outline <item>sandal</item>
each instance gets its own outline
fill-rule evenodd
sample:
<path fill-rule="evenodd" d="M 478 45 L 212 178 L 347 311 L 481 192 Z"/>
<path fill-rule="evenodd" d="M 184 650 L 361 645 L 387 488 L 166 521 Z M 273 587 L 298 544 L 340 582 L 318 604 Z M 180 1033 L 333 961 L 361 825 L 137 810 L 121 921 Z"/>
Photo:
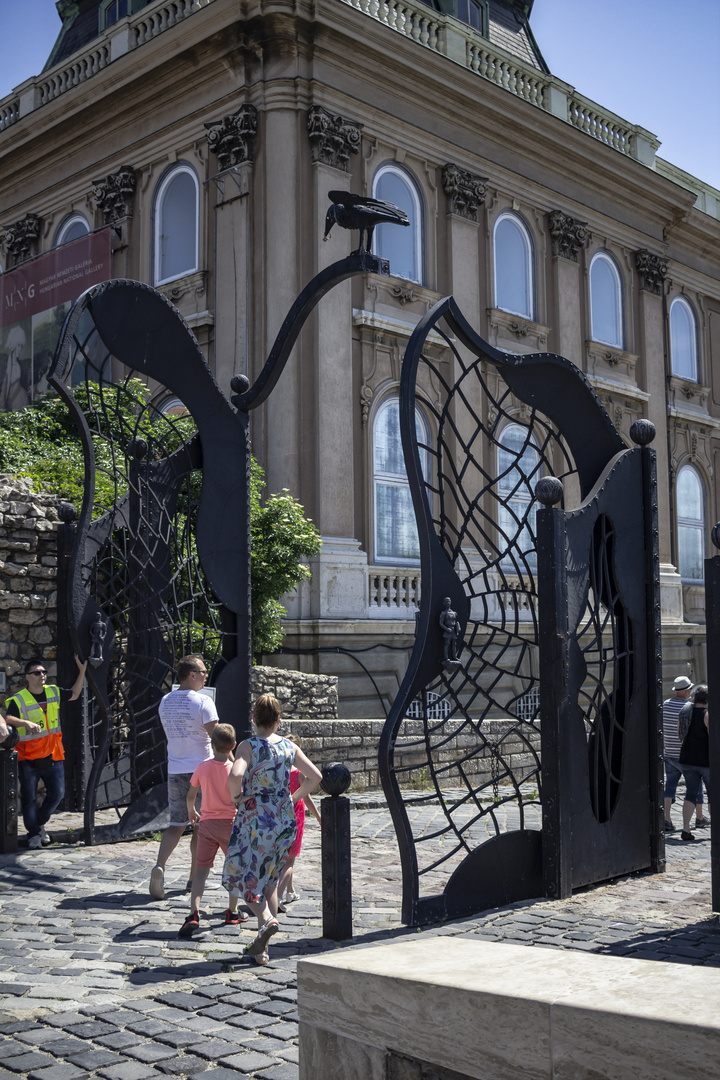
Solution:
<path fill-rule="evenodd" d="M 260 928 L 256 937 L 252 943 L 246 947 L 245 954 L 256 958 L 260 955 L 266 952 L 266 947 L 270 939 L 279 929 L 279 925 L 276 919 L 268 919 Z"/>
<path fill-rule="evenodd" d="M 253 957 L 257 965 L 263 966 L 267 965 L 269 961 L 269 952 L 265 951 Z"/>

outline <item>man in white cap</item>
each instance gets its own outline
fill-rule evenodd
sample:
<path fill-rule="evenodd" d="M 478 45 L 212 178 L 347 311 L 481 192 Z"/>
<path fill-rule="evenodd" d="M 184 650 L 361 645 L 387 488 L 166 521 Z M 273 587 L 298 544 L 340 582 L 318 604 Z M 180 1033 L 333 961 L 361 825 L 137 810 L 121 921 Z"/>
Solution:
<path fill-rule="evenodd" d="M 682 773 L 682 767 L 679 761 L 681 742 L 678 731 L 678 719 L 680 711 L 689 700 L 693 684 L 689 678 L 683 675 L 673 679 L 673 696 L 663 702 L 664 757 L 666 777 L 664 801 L 665 832 L 676 831 L 671 819 L 671 808 Z M 703 828 L 710 822 L 703 817 L 702 790 L 701 785 L 698 797 L 700 801 L 696 805 L 696 828 Z"/>

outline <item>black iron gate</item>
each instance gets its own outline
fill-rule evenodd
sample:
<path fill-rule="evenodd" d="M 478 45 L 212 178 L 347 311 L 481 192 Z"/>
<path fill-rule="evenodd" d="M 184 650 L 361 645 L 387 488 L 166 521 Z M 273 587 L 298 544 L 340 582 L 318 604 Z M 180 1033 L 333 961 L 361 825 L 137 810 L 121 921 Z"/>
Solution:
<path fill-rule="evenodd" d="M 563 881 L 577 884 L 660 863 L 663 839 L 651 821 L 658 794 L 656 642 L 657 560 L 648 562 L 643 554 L 653 534 L 652 451 L 628 451 L 584 376 L 567 360 L 547 353 L 519 357 L 499 352 L 480 340 L 449 297 L 436 305 L 418 325 L 406 351 L 402 372 L 400 418 L 404 453 L 418 526 L 422 567 L 422 600 L 412 660 L 385 727 L 380 748 L 380 771 L 398 836 L 403 872 L 403 919 L 413 925 L 542 894 L 558 876 L 557 865 L 573 868 Z M 568 547 L 536 544 L 537 484 L 564 498 L 565 509 L 544 511 L 567 525 Z M 428 777 L 428 795 L 405 797 L 399 783 L 412 770 Z M 428 445 L 417 444 L 415 401 L 431 415 L 432 434 Z M 600 836 L 586 853 L 583 828 L 565 828 L 575 813 Z M 452 360 L 439 359 L 426 341 L 431 330 L 443 336 Z M 578 735 L 565 718 L 572 712 L 582 738 L 582 767 L 577 764 Z M 550 641 L 547 613 L 558 604 Z M 620 494 L 632 479 L 626 498 L 636 502 L 628 510 Z M 420 735 L 407 717 L 421 713 Z M 538 616 L 538 578 L 545 583 Z M 571 779 L 581 769 L 586 788 Z M 572 622 L 563 622 L 566 608 L 573 608 Z M 623 854 L 609 858 L 617 844 Z"/>

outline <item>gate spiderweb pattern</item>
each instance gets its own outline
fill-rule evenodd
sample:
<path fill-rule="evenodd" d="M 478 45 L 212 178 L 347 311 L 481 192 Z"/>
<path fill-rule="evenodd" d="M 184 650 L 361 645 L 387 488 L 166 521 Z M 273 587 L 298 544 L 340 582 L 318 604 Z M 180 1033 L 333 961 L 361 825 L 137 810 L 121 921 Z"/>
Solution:
<path fill-rule="evenodd" d="M 534 486 L 543 475 L 551 474 L 564 482 L 566 502 L 574 497 L 577 488 L 575 467 L 563 438 L 546 417 L 514 396 L 498 369 L 485 358 L 461 352 L 454 338 L 437 324 L 432 328 L 443 336 L 451 361 L 436 359 L 425 350 L 419 362 L 416 384 L 417 399 L 431 419 L 430 444 L 418 446 L 432 464 L 426 471 L 426 489 L 435 533 L 461 582 L 471 608 L 458 669 L 440 674 L 425 686 L 411 712 L 398 731 L 402 739 L 392 768 L 401 786 L 420 776 L 429 792 L 404 799 L 412 832 L 421 892 L 437 892 L 465 857 L 482 843 L 510 829 L 541 829 L 537 644 L 538 640 Z M 444 840 L 442 856 L 432 857 L 430 842 Z"/>

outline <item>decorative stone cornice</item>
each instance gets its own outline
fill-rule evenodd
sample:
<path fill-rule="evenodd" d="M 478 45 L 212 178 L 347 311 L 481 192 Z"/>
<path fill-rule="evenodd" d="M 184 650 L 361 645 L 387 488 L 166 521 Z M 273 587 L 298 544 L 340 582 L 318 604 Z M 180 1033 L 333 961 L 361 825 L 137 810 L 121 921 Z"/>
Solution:
<path fill-rule="evenodd" d="M 341 116 L 332 114 L 322 107 L 315 105 L 308 110 L 307 129 L 311 150 L 312 163 L 322 163 L 349 172 L 349 156 L 360 151 L 363 124 L 346 120 Z"/>
<path fill-rule="evenodd" d="M 640 249 L 635 252 L 635 260 L 640 282 L 640 289 L 661 296 L 663 283 L 668 272 L 668 261 L 662 257 L 651 253 L 646 249 Z"/>
<path fill-rule="evenodd" d="M 3 228 L 2 243 L 4 249 L 16 264 L 31 258 L 37 254 L 38 244 L 42 226 L 42 220 L 39 215 L 30 212 L 22 219 Z"/>
<path fill-rule="evenodd" d="M 587 238 L 587 223 L 579 221 L 557 210 L 548 214 L 548 226 L 551 237 L 552 254 L 577 262 L 579 250 L 584 246 Z"/>
<path fill-rule="evenodd" d="M 208 144 L 211 151 L 217 155 L 220 172 L 248 161 L 252 163 L 254 154 L 254 140 L 257 133 L 257 108 L 251 104 L 242 104 L 235 113 L 226 115 L 219 121 L 205 124 Z"/>
<path fill-rule="evenodd" d="M 478 220 L 477 213 L 478 207 L 484 203 L 486 191 L 487 179 L 467 171 L 452 163 L 447 163 L 442 170 L 442 181 L 443 189 L 448 198 L 448 212 L 474 222 Z"/>
<path fill-rule="evenodd" d="M 104 224 L 109 225 L 132 215 L 135 190 L 137 183 L 137 177 L 134 167 L 130 165 L 125 165 L 103 179 L 93 180 L 93 198 L 96 208 L 102 212 Z"/>

